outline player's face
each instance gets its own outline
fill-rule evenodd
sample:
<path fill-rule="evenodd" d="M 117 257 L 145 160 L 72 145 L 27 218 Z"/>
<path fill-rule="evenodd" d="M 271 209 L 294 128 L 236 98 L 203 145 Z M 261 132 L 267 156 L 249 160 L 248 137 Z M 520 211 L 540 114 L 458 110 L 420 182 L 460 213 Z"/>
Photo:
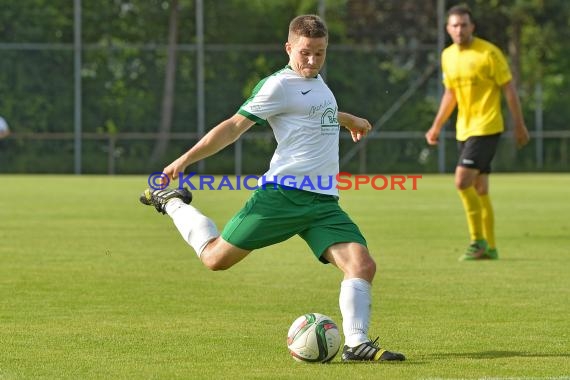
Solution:
<path fill-rule="evenodd" d="M 465 46 L 469 45 L 472 39 L 472 35 L 474 30 L 474 25 L 471 21 L 470 17 L 466 14 L 467 15 L 450 15 L 448 19 L 447 26 L 447 31 L 454 43 L 460 46 Z"/>
<path fill-rule="evenodd" d="M 295 71 L 305 78 L 311 78 L 317 76 L 325 61 L 326 55 L 327 41 L 326 37 L 318 38 L 299 37 L 287 42 L 285 46 L 289 57 L 289 64 L 293 69 Z"/>

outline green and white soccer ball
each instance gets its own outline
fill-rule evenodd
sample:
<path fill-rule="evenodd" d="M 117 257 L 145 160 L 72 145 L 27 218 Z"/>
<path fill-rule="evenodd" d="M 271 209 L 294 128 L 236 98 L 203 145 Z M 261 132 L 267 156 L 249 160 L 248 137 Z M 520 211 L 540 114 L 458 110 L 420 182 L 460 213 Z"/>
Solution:
<path fill-rule="evenodd" d="M 325 363 L 331 361 L 336 355 L 340 349 L 341 337 L 337 325 L 332 319 L 325 315 L 318 313 L 308 313 L 299 317 L 294 321 L 289 329 L 287 339 L 287 345 L 290 353 L 294 359 L 301 362 L 318 363 Z"/>

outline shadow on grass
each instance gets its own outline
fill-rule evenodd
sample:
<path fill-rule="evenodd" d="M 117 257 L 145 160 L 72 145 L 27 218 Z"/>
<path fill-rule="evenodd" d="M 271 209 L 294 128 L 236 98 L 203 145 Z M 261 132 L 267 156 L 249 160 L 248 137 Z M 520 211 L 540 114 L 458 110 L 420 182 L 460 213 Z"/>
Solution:
<path fill-rule="evenodd" d="M 358 366 L 406 366 L 428 364 L 430 361 L 426 361 L 411 359 L 408 358 L 404 361 L 366 361 L 356 362 L 358 361 L 351 362 L 335 361 L 321 364 L 327 366 L 332 365 L 341 365 L 345 366 L 349 365 L 349 366 L 353 365 Z"/>
<path fill-rule="evenodd" d="M 533 353 L 529 352 L 509 351 L 484 351 L 480 352 L 460 353 L 439 353 L 431 354 L 430 357 L 435 358 L 457 358 L 480 359 L 497 359 L 501 358 L 522 357 L 533 358 L 566 357 L 570 357 L 570 353 Z"/>

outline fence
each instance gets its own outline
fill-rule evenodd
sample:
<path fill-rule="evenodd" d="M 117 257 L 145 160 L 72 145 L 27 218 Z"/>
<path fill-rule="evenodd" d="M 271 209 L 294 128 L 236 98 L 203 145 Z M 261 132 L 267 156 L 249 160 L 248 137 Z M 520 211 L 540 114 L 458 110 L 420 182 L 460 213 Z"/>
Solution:
<path fill-rule="evenodd" d="M 440 153 L 437 148 L 430 148 L 426 146 L 423 132 L 399 132 L 380 132 L 367 137 L 368 141 L 353 145 L 349 135 L 345 134 L 341 137 L 341 170 L 359 173 L 382 172 L 386 173 L 403 172 L 426 173 L 439 171 Z M 570 131 L 544 131 L 540 136 L 535 132 L 531 132 L 531 141 L 524 154 L 513 155 L 508 132 L 503 137 L 494 169 L 498 171 L 522 171 L 527 169 L 520 161 L 527 162 L 535 160 L 541 144 L 548 147 L 548 152 L 543 159 L 542 165 L 547 167 L 549 171 L 566 171 L 570 164 Z M 122 162 L 125 149 L 133 142 L 152 142 L 160 137 L 157 133 L 85 133 L 81 136 L 84 146 L 95 145 L 100 164 L 95 168 L 87 166 L 87 174 L 119 174 L 150 173 L 161 169 L 167 162 L 159 163 L 155 166 L 144 169 L 132 170 L 128 162 Z M 264 172 L 269 161 L 274 138 L 269 132 L 248 132 L 230 148 L 228 152 L 215 159 L 219 163 L 213 164 L 212 160 L 200 171 L 205 172 L 243 174 L 260 174 Z M 9 137 L 10 141 L 1 144 L 27 145 L 36 142 L 46 142 L 57 147 L 72 146 L 75 140 L 75 133 L 14 133 Z M 447 150 L 444 159 L 444 172 L 454 171 L 456 157 L 454 136 L 452 132 L 448 132 L 443 134 L 447 144 Z M 198 133 L 171 133 L 169 139 L 179 142 L 180 150 L 172 153 L 180 153 L 199 138 Z M 270 146 L 265 150 L 256 149 L 256 160 L 245 162 L 243 150 L 260 142 Z M 3 167 L 5 173 L 26 171 L 35 173 L 33 160 L 45 160 L 41 157 L 27 156 L 26 161 L 27 170 L 13 170 Z M 68 173 L 72 171 L 72 164 L 65 166 L 55 165 L 49 170 L 42 170 L 43 173 Z M 382 146 L 391 147 L 388 160 L 383 157 Z M 68 149 L 68 163 L 72 161 L 72 149 Z"/>
<path fill-rule="evenodd" d="M 8 59 L 3 62 L 4 82 L 10 82 L 10 76 L 29 79 L 31 72 L 17 73 L 35 60 L 46 59 L 55 61 L 48 71 L 31 73 L 39 78 L 30 87 L 38 87 L 43 96 L 61 88 L 54 96 L 67 98 L 66 102 L 54 102 L 57 111 L 40 123 L 25 112 L 26 106 L 13 105 L 14 134 L 0 142 L 0 173 L 97 173 L 120 174 L 143 173 L 160 167 L 177 156 L 205 133 L 206 129 L 232 113 L 243 99 L 243 88 L 251 88 L 258 76 L 224 78 L 227 65 L 244 64 L 244 72 L 270 72 L 283 63 L 283 45 L 258 43 L 210 43 L 204 40 L 203 8 L 213 4 L 197 0 L 195 8 L 195 43 L 176 44 L 179 62 L 178 102 L 191 104 L 174 116 L 172 132 L 160 135 L 147 125 L 140 125 L 140 119 L 148 119 L 150 124 L 159 125 L 156 116 L 160 101 L 158 97 L 135 108 L 142 116 L 130 119 L 128 114 L 117 111 L 118 106 L 102 106 L 109 91 L 111 101 L 118 90 L 104 88 L 113 85 L 112 69 L 135 72 L 137 61 L 153 79 L 146 91 L 151 93 L 160 89 L 168 46 L 160 43 L 88 43 L 82 40 L 82 0 L 73 0 L 73 42 L 61 43 L 0 42 L 0 54 Z M 341 169 L 359 172 L 448 172 L 455 167 L 455 148 L 452 131 L 448 131 L 440 147 L 435 149 L 427 148 L 422 135 L 433 117 L 441 89 L 437 55 L 443 45 L 443 0 L 432 0 L 437 9 L 436 38 L 428 44 L 413 42 L 396 50 L 380 44 L 330 44 L 327 70 L 329 86 L 334 87 L 341 103 L 374 121 L 377 132 L 355 147 L 345 133 L 341 140 Z M 544 121 L 540 94 L 527 94 L 526 104 L 533 104 L 534 111 L 525 115 L 533 139 L 529 147 L 518 152 L 506 138 L 495 162 L 498 171 L 529 170 L 569 171 L 568 144 L 570 134 L 565 125 Z M 274 144 L 270 133 L 250 131 L 232 147 L 197 167 L 200 172 L 229 173 L 259 173 L 265 170 Z M 155 141 L 165 137 L 171 146 L 160 162 L 142 163 L 149 156 Z M 345 78 L 352 75 L 355 67 L 372 73 L 369 83 L 351 83 Z M 34 89 L 21 89 L 21 102 L 33 101 Z M 319 0 L 317 12 L 326 13 L 328 1 Z M 56 72 L 63 61 L 72 70 Z M 135 95 L 128 93 L 121 101 L 130 100 Z M 102 65 L 111 79 L 99 79 L 105 75 Z M 379 79 L 380 76 L 394 76 L 388 79 Z M 51 105 L 42 103 L 40 110 Z M 0 98 L 0 112 L 4 108 Z"/>

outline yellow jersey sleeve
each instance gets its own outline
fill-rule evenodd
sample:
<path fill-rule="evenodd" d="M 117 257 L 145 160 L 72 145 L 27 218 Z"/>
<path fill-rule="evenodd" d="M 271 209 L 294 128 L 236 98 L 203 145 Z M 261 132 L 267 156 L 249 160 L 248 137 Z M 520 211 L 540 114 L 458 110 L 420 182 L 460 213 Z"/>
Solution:
<path fill-rule="evenodd" d="M 512 75 L 506 59 L 503 53 L 497 48 L 491 44 L 492 48 L 489 52 L 489 57 L 490 75 L 494 78 L 495 82 L 498 86 L 502 86 L 512 80 Z"/>

